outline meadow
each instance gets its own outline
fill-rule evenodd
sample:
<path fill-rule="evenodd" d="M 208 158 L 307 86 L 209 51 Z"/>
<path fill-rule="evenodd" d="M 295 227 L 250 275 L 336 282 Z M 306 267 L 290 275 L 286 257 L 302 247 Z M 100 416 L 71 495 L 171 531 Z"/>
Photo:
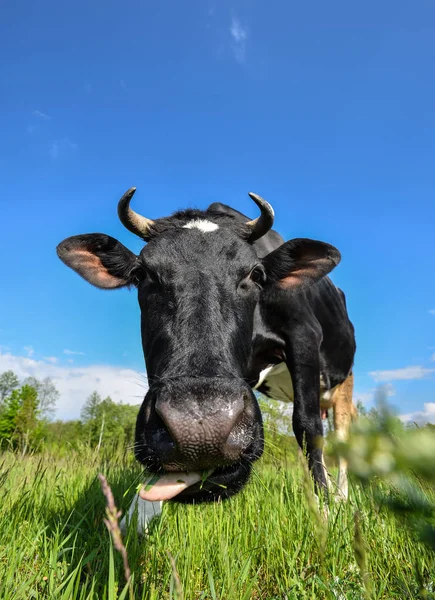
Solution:
<path fill-rule="evenodd" d="M 124 538 L 132 575 L 130 586 L 126 585 L 122 560 L 104 524 L 105 502 L 97 475 L 103 472 L 111 486 L 117 506 L 125 512 L 144 474 L 128 452 L 98 452 L 84 449 L 22 456 L 16 452 L 6 451 L 0 457 L 0 598 L 4 600 L 55 599 L 64 600 L 167 599 L 220 599 L 224 600 L 332 598 L 346 600 L 365 598 L 387 599 L 434 598 L 435 563 L 433 551 L 419 541 L 413 532 L 377 501 L 373 486 L 351 482 L 350 502 L 332 504 L 327 523 L 320 515 L 312 496 L 310 485 L 296 451 L 277 461 L 260 461 L 249 486 L 237 497 L 228 502 L 197 506 L 165 505 L 161 520 L 153 521 L 147 538 L 138 538 L 133 521 Z"/>

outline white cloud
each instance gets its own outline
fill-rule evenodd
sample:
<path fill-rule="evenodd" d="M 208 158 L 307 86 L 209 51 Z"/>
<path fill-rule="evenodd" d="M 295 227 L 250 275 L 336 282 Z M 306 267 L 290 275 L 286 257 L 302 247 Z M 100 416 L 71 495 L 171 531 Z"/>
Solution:
<path fill-rule="evenodd" d="M 430 313 L 428 314 L 435 315 L 435 309 L 430 309 L 428 312 Z"/>
<path fill-rule="evenodd" d="M 78 145 L 67 138 L 64 138 L 60 140 L 55 140 L 51 143 L 49 153 L 52 159 L 57 159 L 61 153 L 68 151 L 74 151 L 77 149 Z"/>
<path fill-rule="evenodd" d="M 25 346 L 24 349 L 28 356 L 29 357 L 33 356 L 34 354 L 34 350 L 32 346 Z"/>
<path fill-rule="evenodd" d="M 55 364 L 59 361 L 58 360 L 56 357 L 52 356 L 50 357 L 44 357 L 44 360 L 52 364 Z"/>
<path fill-rule="evenodd" d="M 435 371 L 435 369 L 428 369 L 421 366 L 409 366 L 407 367 L 393 370 L 377 371 L 370 372 L 369 374 L 375 381 L 380 382 L 386 382 L 396 380 L 410 380 L 421 379 Z"/>
<path fill-rule="evenodd" d="M 49 115 L 41 111 L 37 110 L 33 110 L 32 113 L 35 116 L 45 120 L 50 120 L 51 118 Z"/>
<path fill-rule="evenodd" d="M 73 351 L 69 349 L 64 349 L 63 352 L 64 354 L 69 355 L 83 355 L 86 353 L 78 351 Z"/>
<path fill-rule="evenodd" d="M 248 33 L 247 28 L 243 27 L 241 23 L 237 17 L 233 17 L 231 23 L 229 31 L 233 41 L 232 46 L 233 51 L 236 61 L 241 64 L 245 62 L 246 56 L 246 44 L 248 37 Z"/>
<path fill-rule="evenodd" d="M 405 422 L 417 423 L 418 425 L 422 425 L 426 423 L 435 423 L 435 403 L 430 402 L 428 403 L 424 403 L 424 410 L 420 411 L 416 411 L 408 414 L 400 415 L 400 419 Z"/>
<path fill-rule="evenodd" d="M 14 371 L 20 379 L 31 376 L 41 379 L 50 377 L 61 394 L 57 406 L 56 417 L 63 419 L 79 418 L 81 408 L 88 396 L 95 390 L 104 398 L 109 396 L 116 402 L 122 401 L 129 404 L 137 404 L 141 403 L 148 387 L 145 373 L 140 373 L 133 370 L 107 365 L 90 365 L 86 367 L 56 365 L 22 356 L 16 356 L 9 353 L 0 353 L 0 373 L 9 370 Z"/>

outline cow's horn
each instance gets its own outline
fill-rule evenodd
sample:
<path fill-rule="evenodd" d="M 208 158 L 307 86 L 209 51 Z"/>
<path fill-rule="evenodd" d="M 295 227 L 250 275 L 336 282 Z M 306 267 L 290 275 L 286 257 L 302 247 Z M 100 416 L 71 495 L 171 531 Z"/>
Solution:
<path fill-rule="evenodd" d="M 150 235 L 149 229 L 153 224 L 155 222 L 140 215 L 130 208 L 130 202 L 136 190 L 136 187 L 132 187 L 123 195 L 118 204 L 118 215 L 120 220 L 125 227 L 133 233 L 147 241 Z"/>
<path fill-rule="evenodd" d="M 271 205 L 260 196 L 250 192 L 249 195 L 261 210 L 261 215 L 257 218 L 251 221 L 248 221 L 246 224 L 252 231 L 248 240 L 252 242 L 258 239 L 267 233 L 272 227 L 274 220 L 274 211 Z"/>

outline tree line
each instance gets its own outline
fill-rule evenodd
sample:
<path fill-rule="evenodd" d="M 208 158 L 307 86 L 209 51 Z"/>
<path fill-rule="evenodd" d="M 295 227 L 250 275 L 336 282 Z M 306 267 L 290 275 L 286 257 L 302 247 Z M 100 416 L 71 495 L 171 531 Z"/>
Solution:
<path fill-rule="evenodd" d="M 132 447 L 134 440 L 135 425 L 139 407 L 115 402 L 109 397 L 103 399 L 95 390 L 86 400 L 81 410 L 79 419 L 63 421 L 54 418 L 56 404 L 61 395 L 50 378 L 39 380 L 34 377 L 28 377 L 21 381 L 13 371 L 7 371 L 0 374 L 0 449 L 8 448 L 21 451 L 37 451 L 47 447 L 52 449 L 89 447 L 95 449 L 106 448 L 110 449 Z M 265 444 L 264 461 L 273 463 L 287 461 L 295 457 L 297 446 L 293 435 L 291 414 L 282 407 L 280 403 L 260 396 L 259 400 L 264 422 Z M 378 423 L 382 420 L 379 403 L 368 412 L 360 401 L 357 405 L 358 414 Z M 415 428 L 416 424 L 404 425 L 396 416 L 397 428 Z M 435 425 L 425 424 L 426 429 L 435 430 Z M 332 424 L 328 423 L 327 431 L 332 431 Z"/>
<path fill-rule="evenodd" d="M 0 449 L 9 448 L 23 452 L 40 450 L 46 448 L 74 447 L 87 446 L 94 448 L 124 446 L 133 444 L 136 418 L 139 407 L 115 402 L 109 397 L 103 399 L 95 390 L 86 400 L 81 410 L 80 419 L 65 421 L 54 419 L 55 409 L 60 394 L 50 377 L 40 380 L 34 377 L 28 377 L 21 381 L 13 371 L 5 371 L 0 376 Z"/>

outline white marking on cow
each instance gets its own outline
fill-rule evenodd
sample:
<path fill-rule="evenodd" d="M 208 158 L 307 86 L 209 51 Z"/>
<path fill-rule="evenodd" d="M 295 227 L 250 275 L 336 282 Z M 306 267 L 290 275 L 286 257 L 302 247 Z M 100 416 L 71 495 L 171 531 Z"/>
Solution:
<path fill-rule="evenodd" d="M 270 366 L 261 371 L 258 382 L 254 388 L 257 389 L 264 382 L 268 387 L 268 396 L 273 399 L 288 403 L 294 401 L 294 394 L 292 382 L 286 363 L 282 362 L 278 364 Z"/>
<path fill-rule="evenodd" d="M 273 369 L 274 368 L 273 366 L 269 366 L 261 371 L 259 377 L 257 384 L 255 385 L 253 389 L 258 389 L 259 386 L 263 383 L 267 376 Z"/>
<path fill-rule="evenodd" d="M 182 227 L 185 228 L 191 229 L 195 228 L 203 232 L 210 232 L 219 229 L 219 226 L 215 223 L 212 222 L 205 219 L 194 219 Z"/>
<path fill-rule="evenodd" d="M 323 374 L 320 374 L 320 399 L 321 407 L 326 409 L 331 407 L 332 405 L 331 401 L 333 397 L 335 391 L 338 386 L 336 386 L 326 391 L 326 383 Z"/>
<path fill-rule="evenodd" d="M 286 363 L 282 362 L 278 364 L 270 366 L 261 371 L 257 383 L 253 389 L 258 389 L 264 382 L 268 387 L 268 394 L 272 399 L 284 402 L 294 402 L 294 391 L 291 377 L 288 369 Z M 325 385 L 323 376 L 321 374 L 320 381 L 320 402 L 322 407 L 328 408 L 332 405 L 331 401 L 336 387 L 329 390 L 324 390 Z"/>

